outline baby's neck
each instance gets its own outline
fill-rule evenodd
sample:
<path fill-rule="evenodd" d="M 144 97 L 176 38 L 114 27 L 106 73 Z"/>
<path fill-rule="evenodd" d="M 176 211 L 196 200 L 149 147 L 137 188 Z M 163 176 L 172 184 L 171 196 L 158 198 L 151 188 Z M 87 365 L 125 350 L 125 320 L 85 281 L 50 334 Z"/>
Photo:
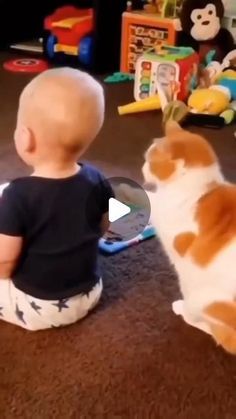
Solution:
<path fill-rule="evenodd" d="M 73 162 L 69 163 L 58 163 L 53 162 L 51 163 L 47 163 L 38 165 L 33 168 L 33 173 L 30 175 L 39 177 L 57 179 L 66 178 L 72 176 L 76 174 L 80 171 L 80 167 L 77 163 Z"/>

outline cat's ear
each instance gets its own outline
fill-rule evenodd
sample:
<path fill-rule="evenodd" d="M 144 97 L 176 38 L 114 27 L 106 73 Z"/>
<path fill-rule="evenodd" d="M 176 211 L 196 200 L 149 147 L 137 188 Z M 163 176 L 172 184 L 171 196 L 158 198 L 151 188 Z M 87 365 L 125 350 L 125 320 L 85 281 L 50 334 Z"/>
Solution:
<path fill-rule="evenodd" d="M 183 129 L 178 122 L 174 120 L 171 120 L 167 122 L 165 128 L 165 134 L 167 138 L 170 136 L 174 135 L 172 134 L 178 133 L 185 130 L 183 130 Z"/>

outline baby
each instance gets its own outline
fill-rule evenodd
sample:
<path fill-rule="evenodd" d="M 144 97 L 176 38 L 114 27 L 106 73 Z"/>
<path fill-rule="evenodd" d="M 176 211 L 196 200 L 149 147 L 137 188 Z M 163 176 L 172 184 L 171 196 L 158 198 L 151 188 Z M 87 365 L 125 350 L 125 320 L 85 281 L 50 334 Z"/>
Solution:
<path fill-rule="evenodd" d="M 108 202 L 113 193 L 108 181 L 94 168 L 87 164 L 77 163 L 85 151 L 95 138 L 103 125 L 104 115 L 104 99 L 103 90 L 99 83 L 86 73 L 69 68 L 49 70 L 34 78 L 26 87 L 21 95 L 15 133 L 15 142 L 17 153 L 25 163 L 33 168 L 32 176 L 15 179 L 3 192 L 0 205 L 0 318 L 32 331 L 68 325 L 86 316 L 97 304 L 102 292 L 102 281 L 97 265 L 98 241 L 108 228 Z"/>

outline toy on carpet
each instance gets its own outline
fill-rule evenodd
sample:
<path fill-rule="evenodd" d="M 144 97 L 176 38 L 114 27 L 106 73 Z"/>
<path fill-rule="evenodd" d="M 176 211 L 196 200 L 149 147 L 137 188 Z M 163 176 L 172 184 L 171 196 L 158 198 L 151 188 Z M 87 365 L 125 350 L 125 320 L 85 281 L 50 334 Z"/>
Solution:
<path fill-rule="evenodd" d="M 163 123 L 172 118 L 179 122 L 190 122 L 194 124 L 218 128 L 231 123 L 235 118 L 235 108 L 231 104 L 232 100 L 236 100 L 236 50 L 231 50 L 226 55 L 222 53 L 223 58 L 222 62 L 215 59 L 220 54 L 217 48 L 215 34 L 227 34 L 232 41 L 231 35 L 220 27 L 220 11 L 218 2 L 222 0 L 214 0 L 210 6 L 205 0 L 197 0 L 193 9 L 190 0 L 185 0 L 183 7 L 190 15 L 192 22 L 189 27 L 192 36 L 203 43 L 198 48 L 199 53 L 204 53 L 205 68 L 201 65 L 199 54 L 191 47 L 180 47 L 158 44 L 140 55 L 136 62 L 135 70 L 134 96 L 136 101 L 127 105 L 118 107 L 119 115 L 161 109 L 163 113 Z M 224 52 L 228 49 L 230 42 Z M 208 18 L 203 18 L 207 14 Z M 205 26 L 209 26 L 207 31 Z"/>
<path fill-rule="evenodd" d="M 176 101 L 170 102 L 165 108 L 163 114 L 163 124 L 165 125 L 170 120 L 174 120 L 180 123 L 185 123 L 214 128 L 218 128 L 222 127 L 226 124 L 230 124 L 235 119 L 236 109 L 230 101 L 230 91 L 225 87 L 218 85 L 209 87 L 209 89 L 196 89 L 189 98 L 187 106 L 184 102 Z"/>
<path fill-rule="evenodd" d="M 115 84 L 124 82 L 133 81 L 134 80 L 134 76 L 132 74 L 120 72 L 116 72 L 111 75 L 105 78 L 104 81 L 106 83 Z"/>
<path fill-rule="evenodd" d="M 81 9 L 70 6 L 66 6 L 57 9 L 53 14 L 47 17 L 44 22 L 44 29 L 50 33 L 44 43 L 45 47 L 45 53 L 50 59 L 54 58 L 56 54 L 61 53 L 68 55 L 77 57 L 82 64 L 88 65 L 91 63 L 92 57 L 93 38 L 92 33 L 94 26 L 94 13 L 92 8 L 86 9 Z"/>
<path fill-rule="evenodd" d="M 225 119 L 221 116 L 197 113 L 192 113 L 186 104 L 182 102 L 177 101 L 173 101 L 168 104 L 163 114 L 163 125 L 164 127 L 169 120 L 174 120 L 182 125 L 192 125 L 209 128 L 222 128 L 225 124 Z"/>
<path fill-rule="evenodd" d="M 119 115 L 123 115 L 136 113 L 140 113 L 148 111 L 160 110 L 161 109 L 161 105 L 160 98 L 158 95 L 154 95 L 154 96 L 134 102 L 121 106 L 118 107 L 118 111 Z"/>
<path fill-rule="evenodd" d="M 109 231 L 106 236 L 106 237 L 100 239 L 99 244 L 99 248 L 102 253 L 110 254 L 114 254 L 126 249 L 130 247 L 138 244 L 148 239 L 153 238 L 156 234 L 154 227 L 150 225 L 148 225 L 143 231 L 143 232 L 132 239 L 128 240 L 124 240 L 124 239 L 120 233 L 115 231 L 109 230 Z"/>
<path fill-rule="evenodd" d="M 163 101 L 166 96 L 166 103 L 177 99 L 182 100 L 186 100 L 193 88 L 197 85 L 198 63 L 198 55 L 194 52 L 192 48 L 187 48 L 162 46 L 155 49 L 152 49 L 141 56 L 136 63 L 136 67 L 134 89 L 134 96 L 137 101 L 127 105 L 118 107 L 118 111 L 120 115 L 131 113 L 142 112 L 154 110 L 164 109 Z M 159 97 L 162 93 L 162 99 Z"/>
<path fill-rule="evenodd" d="M 25 73 L 40 73 L 48 69 L 49 67 L 48 63 L 45 60 L 32 58 L 20 58 L 18 59 L 10 60 L 5 62 L 3 65 L 4 69 L 12 72 Z"/>
<path fill-rule="evenodd" d="M 173 100 L 177 99 L 182 100 L 186 100 L 191 90 L 197 86 L 198 82 L 197 78 L 199 61 L 198 54 L 190 47 L 174 47 L 166 45 L 154 48 L 141 55 L 136 64 L 134 94 L 135 99 L 138 100 L 143 99 L 158 94 L 158 83 L 162 86 L 169 100 Z"/>
<path fill-rule="evenodd" d="M 230 94 L 229 89 L 222 87 L 218 85 L 214 85 L 207 89 L 198 89 L 193 92 L 190 96 L 188 100 L 188 105 L 192 112 L 197 113 L 207 113 L 213 115 L 218 115 L 225 111 L 229 106 L 231 98 Z"/>
<path fill-rule="evenodd" d="M 183 32 L 180 35 L 180 41 L 182 45 L 191 45 L 199 54 L 200 58 L 200 62 L 205 63 L 205 57 L 210 50 L 214 50 L 216 51 L 214 59 L 221 62 L 224 58 L 234 47 L 234 40 L 232 34 L 226 29 L 221 27 L 221 22 L 224 15 L 224 5 L 222 0 L 185 0 L 180 14 L 180 21 Z"/>
<path fill-rule="evenodd" d="M 214 85 L 207 89 L 198 89 L 193 92 L 190 96 L 188 100 L 188 105 L 192 113 L 212 115 L 220 116 L 225 119 L 225 124 L 230 124 L 234 120 L 235 114 L 234 110 L 230 107 L 231 97 L 230 90 L 226 87 L 222 86 L 218 84 L 219 85 Z"/>

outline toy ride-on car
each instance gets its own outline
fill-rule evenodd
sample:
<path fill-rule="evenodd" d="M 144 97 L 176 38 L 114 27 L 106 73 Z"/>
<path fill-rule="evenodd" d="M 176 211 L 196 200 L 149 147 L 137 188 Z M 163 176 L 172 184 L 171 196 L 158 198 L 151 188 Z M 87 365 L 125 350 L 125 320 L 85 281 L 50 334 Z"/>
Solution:
<path fill-rule="evenodd" d="M 94 13 L 92 8 L 86 9 L 79 9 L 72 6 L 66 6 L 57 9 L 52 15 L 46 17 L 44 23 L 44 28 L 47 33 L 46 39 L 44 39 L 44 52 L 49 59 L 55 59 L 57 54 L 62 53 L 68 55 L 77 57 L 82 64 L 87 65 L 91 64 L 92 58 L 93 36 L 92 34 L 94 26 Z"/>

